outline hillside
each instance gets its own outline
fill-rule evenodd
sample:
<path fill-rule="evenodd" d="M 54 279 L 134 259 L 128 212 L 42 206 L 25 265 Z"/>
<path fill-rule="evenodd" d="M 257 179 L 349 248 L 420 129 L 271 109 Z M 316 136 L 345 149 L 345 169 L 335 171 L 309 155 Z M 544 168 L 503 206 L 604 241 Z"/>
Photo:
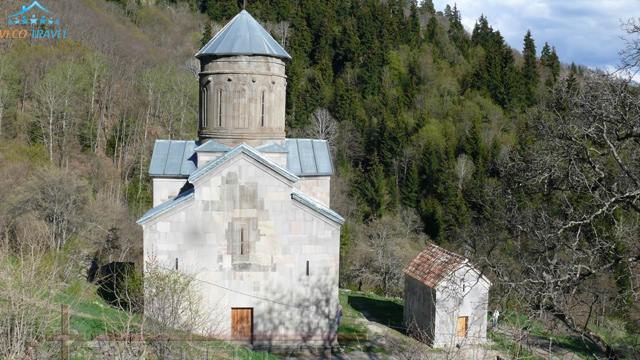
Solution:
<path fill-rule="evenodd" d="M 638 346 L 625 343 L 640 329 L 637 283 L 640 279 L 640 212 L 637 117 L 639 113 L 638 87 L 618 77 L 611 77 L 574 65 L 562 64 L 552 45 L 537 41 L 532 33 L 523 34 L 523 49 L 511 49 L 486 17 L 479 18 L 471 34 L 463 29 L 459 8 L 435 9 L 430 1 L 389 0 L 320 1 L 254 0 L 245 6 L 293 56 L 287 67 L 287 135 L 329 140 L 338 174 L 332 181 L 332 207 L 347 219 L 341 238 L 341 287 L 389 296 L 402 295 L 402 268 L 429 240 L 468 257 L 495 282 L 490 307 L 514 310 L 565 336 L 580 337 L 599 353 L 613 358 L 638 354 Z M 198 119 L 197 64 L 192 54 L 241 8 L 241 2 L 204 0 L 142 1 L 62 0 L 45 4 L 70 28 L 68 40 L 2 39 L 0 49 L 0 262 L 60 266 L 47 281 L 63 291 L 73 280 L 82 279 L 91 262 L 129 261 L 141 266 L 141 231 L 134 221 L 151 206 L 151 185 L 147 172 L 154 139 L 195 139 Z M 22 287 L 7 271 L 0 274 L 0 283 L 10 290 Z M 0 4 L 6 14 L 23 4 L 13 0 Z M 35 289 L 10 300 L 45 296 Z"/>

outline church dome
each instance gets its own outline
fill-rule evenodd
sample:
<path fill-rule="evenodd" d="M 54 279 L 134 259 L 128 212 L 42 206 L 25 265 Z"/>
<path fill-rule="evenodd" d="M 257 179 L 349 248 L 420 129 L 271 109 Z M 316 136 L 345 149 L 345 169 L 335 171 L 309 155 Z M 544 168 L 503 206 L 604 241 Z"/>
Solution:
<path fill-rule="evenodd" d="M 209 56 L 219 57 L 223 56 L 252 55 L 257 55 L 274 57 L 286 60 L 292 59 L 288 52 L 245 10 L 243 10 L 227 24 L 201 49 L 194 55 L 198 58 Z"/>
<path fill-rule="evenodd" d="M 218 142 L 231 147 L 243 142 L 255 146 L 285 139 L 286 66 L 285 61 L 291 58 L 286 51 L 247 11 L 243 10 L 218 32 L 196 55 L 200 62 L 199 83 L 200 88 L 199 135 L 200 140 L 214 139 Z"/>

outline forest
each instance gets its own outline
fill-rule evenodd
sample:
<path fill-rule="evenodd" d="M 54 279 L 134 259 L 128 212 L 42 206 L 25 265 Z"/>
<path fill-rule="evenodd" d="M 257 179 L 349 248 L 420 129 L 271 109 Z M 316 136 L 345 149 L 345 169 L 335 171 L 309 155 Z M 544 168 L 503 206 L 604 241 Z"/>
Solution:
<path fill-rule="evenodd" d="M 341 235 L 341 287 L 401 297 L 403 268 L 429 240 L 469 258 L 494 282 L 490 307 L 516 310 L 585 339 L 609 358 L 623 358 L 621 350 L 598 330 L 612 326 L 637 334 L 640 325 L 640 90 L 630 77 L 563 63 L 553 45 L 536 39 L 530 31 L 522 35 L 522 48 L 512 49 L 487 17 L 481 16 L 470 33 L 462 25 L 460 9 L 453 5 L 436 11 L 431 0 L 299 0 L 248 0 L 245 6 L 293 56 L 287 67 L 287 136 L 310 136 L 330 141 L 337 175 L 332 179 L 331 207 L 347 219 Z M 244 6 L 241 0 L 61 0 L 48 4 L 67 24 L 70 36 L 64 40 L 0 40 L 0 263 L 13 264 L 0 270 L 0 286 L 17 291 L 16 299 L 39 296 L 39 289 L 26 290 L 14 277 L 20 266 L 54 262 L 66 263 L 53 280 L 59 287 L 83 275 L 91 262 L 131 261 L 141 265 L 141 230 L 134 221 L 151 206 L 151 183 L 147 172 L 154 139 L 191 139 L 196 137 L 198 97 L 196 51 Z M 632 72 L 640 69 L 640 19 L 631 19 L 623 25 L 631 41 L 621 56 L 621 70 Z M 13 0 L 1 4 L 8 11 L 21 5 Z"/>

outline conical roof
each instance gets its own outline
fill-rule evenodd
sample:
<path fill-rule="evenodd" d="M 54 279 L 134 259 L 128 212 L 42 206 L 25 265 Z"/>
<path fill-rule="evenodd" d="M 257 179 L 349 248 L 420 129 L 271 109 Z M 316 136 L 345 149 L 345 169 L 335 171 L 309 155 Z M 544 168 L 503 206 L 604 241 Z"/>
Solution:
<path fill-rule="evenodd" d="M 209 55 L 216 56 L 257 55 L 270 56 L 285 59 L 291 59 L 291 57 L 281 45 L 245 10 L 243 10 L 228 23 L 201 49 L 194 55 L 198 58 Z"/>

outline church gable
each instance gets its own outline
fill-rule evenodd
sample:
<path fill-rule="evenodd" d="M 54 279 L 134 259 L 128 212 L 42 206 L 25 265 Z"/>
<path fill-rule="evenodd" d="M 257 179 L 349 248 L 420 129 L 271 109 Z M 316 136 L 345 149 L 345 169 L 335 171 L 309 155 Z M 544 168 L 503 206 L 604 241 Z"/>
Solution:
<path fill-rule="evenodd" d="M 189 177 L 189 182 L 194 183 L 198 182 L 202 178 L 209 173 L 213 173 L 220 169 L 226 163 L 243 154 L 253 161 L 258 165 L 269 170 L 272 174 L 276 174 L 292 183 L 296 182 L 300 179 L 296 175 L 261 155 L 260 153 L 251 147 L 245 144 L 241 144 L 236 147 L 219 158 L 208 163 L 194 171 Z"/>

